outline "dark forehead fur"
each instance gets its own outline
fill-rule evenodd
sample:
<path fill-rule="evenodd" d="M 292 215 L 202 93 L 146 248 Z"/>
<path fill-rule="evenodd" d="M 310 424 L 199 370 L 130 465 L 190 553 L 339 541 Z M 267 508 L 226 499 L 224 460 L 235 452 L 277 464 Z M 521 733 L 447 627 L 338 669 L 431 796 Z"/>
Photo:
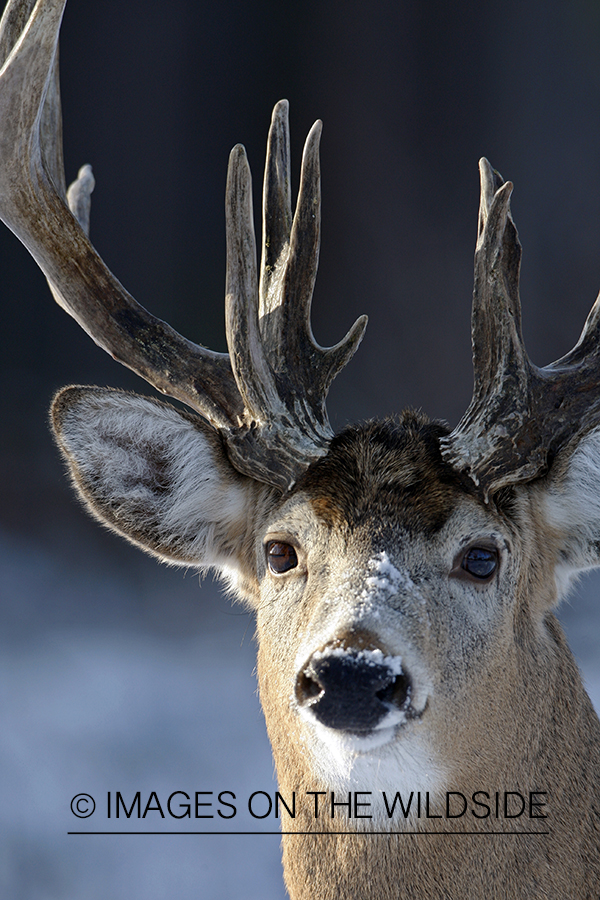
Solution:
<path fill-rule="evenodd" d="M 461 495 L 475 493 L 470 484 L 445 463 L 441 455 L 439 441 L 449 431 L 441 422 L 431 420 L 420 412 L 406 411 L 399 418 L 349 426 L 333 439 L 328 454 L 309 468 L 296 488 L 309 494 L 311 504 L 319 517 L 331 525 L 345 523 L 352 529 L 371 522 L 398 524 L 410 532 L 434 533 L 442 527 Z"/>

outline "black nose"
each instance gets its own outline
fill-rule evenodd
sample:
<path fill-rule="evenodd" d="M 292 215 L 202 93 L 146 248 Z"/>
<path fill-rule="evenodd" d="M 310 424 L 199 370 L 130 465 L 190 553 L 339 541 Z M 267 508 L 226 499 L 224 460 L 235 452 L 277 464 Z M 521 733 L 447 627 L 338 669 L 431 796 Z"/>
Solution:
<path fill-rule="evenodd" d="M 384 663 L 380 663 L 363 651 L 343 651 L 334 648 L 330 653 L 320 652 L 314 655 L 298 677 L 296 685 L 296 698 L 301 706 L 310 710 L 322 724 L 332 728 L 367 736 L 393 708 L 400 709 L 408 707 L 410 696 L 410 679 L 403 673 L 398 673 Z"/>

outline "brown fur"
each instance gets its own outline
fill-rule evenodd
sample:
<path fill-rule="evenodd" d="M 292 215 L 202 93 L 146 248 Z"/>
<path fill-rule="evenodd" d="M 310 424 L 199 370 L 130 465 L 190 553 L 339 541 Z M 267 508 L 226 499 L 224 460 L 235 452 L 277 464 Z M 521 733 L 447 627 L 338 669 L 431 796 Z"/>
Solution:
<path fill-rule="evenodd" d="M 429 420 L 423 413 L 406 410 L 398 420 L 373 421 L 364 425 L 349 426 L 332 440 L 328 455 L 312 465 L 295 490 L 306 492 L 317 515 L 330 525 L 346 523 L 349 528 L 357 529 L 367 518 L 385 523 L 390 517 L 395 523 L 401 510 L 402 524 L 408 532 L 419 531 L 432 534 L 440 529 L 456 503 L 457 490 L 475 493 L 472 484 L 460 477 L 441 458 L 439 439 L 449 431 L 442 423 Z"/>
<path fill-rule="evenodd" d="M 586 900 L 600 896 L 600 727 L 552 609 L 557 598 L 553 569 L 565 546 L 559 528 L 545 521 L 543 498 L 552 484 L 541 482 L 508 490 L 496 506 L 485 506 L 472 487 L 442 459 L 438 443 L 446 428 L 418 413 L 407 412 L 397 420 L 349 427 L 333 441 L 327 457 L 312 465 L 292 493 L 285 495 L 233 472 L 219 440 L 206 426 L 170 411 L 167 428 L 190 434 L 201 470 L 221 472 L 210 488 L 214 524 L 207 529 L 205 546 L 214 557 L 198 559 L 197 564 L 224 565 L 237 591 L 257 609 L 259 686 L 282 795 L 332 789 L 315 768 L 316 739 L 294 705 L 296 678 L 311 653 L 330 647 L 398 654 L 412 679 L 419 709 L 393 740 L 409 748 L 416 738 L 448 768 L 442 784 L 469 797 L 479 790 L 546 790 L 550 819 L 532 822 L 461 819 L 359 823 L 344 817 L 316 821 L 304 804 L 295 819 L 284 818 L 283 850 L 286 882 L 292 900 L 392 900 L 531 898 Z M 135 444 L 129 405 L 139 414 L 140 398 L 119 394 L 128 426 L 120 437 L 115 392 L 71 390 L 58 396 L 55 420 L 57 431 L 78 489 L 98 518 L 156 554 L 186 561 L 199 551 L 197 531 L 163 531 L 145 513 L 138 516 L 128 491 L 148 490 L 156 511 L 168 512 L 175 472 L 196 470 L 194 460 L 179 460 L 173 448 L 165 454 L 161 404 L 141 403 L 145 415 L 158 417 Z M 95 433 L 132 458 L 131 477 L 119 477 L 121 492 L 116 498 L 92 467 L 77 430 L 82 426 L 93 441 Z M 490 584 L 470 582 L 456 563 L 467 545 L 494 538 L 499 547 L 501 567 Z M 268 574 L 264 546 L 271 535 L 294 544 L 298 554 L 298 567 L 281 577 Z M 404 576 L 387 592 L 371 584 L 372 565 L 383 553 Z M 464 833 L 365 835 L 364 830 L 444 831 Z M 109 429 L 102 427 L 102 406 L 110 407 Z M 199 504 L 203 503 L 203 474 L 195 485 Z M 521 835 L 524 825 L 550 834 Z M 418 774 L 421 763 L 418 754 L 409 764 Z M 557 477 L 564 478 L 569 466 L 562 460 Z M 86 407 L 94 422 L 92 430 L 84 423 Z M 202 527 L 202 507 L 191 510 Z M 385 790 L 398 789 L 391 775 Z M 230 517 L 218 523 L 221 507 Z M 507 829 L 510 835 L 486 833 Z"/>

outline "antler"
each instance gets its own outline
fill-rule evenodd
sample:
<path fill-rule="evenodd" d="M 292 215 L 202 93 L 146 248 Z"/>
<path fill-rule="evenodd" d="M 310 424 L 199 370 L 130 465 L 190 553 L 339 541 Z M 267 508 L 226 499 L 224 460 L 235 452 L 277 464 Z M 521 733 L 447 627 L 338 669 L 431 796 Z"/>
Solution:
<path fill-rule="evenodd" d="M 467 473 L 480 488 L 486 502 L 493 493 L 507 485 L 529 481 L 546 472 L 559 449 L 600 423 L 600 296 L 591 310 L 578 343 L 568 355 L 540 369 L 528 359 L 521 332 L 521 312 L 519 294 L 519 276 L 521 249 L 509 206 L 513 186 L 492 169 L 488 161 L 483 158 L 480 162 L 481 192 L 478 238 L 475 257 L 475 281 L 472 320 L 472 335 L 474 370 L 474 391 L 470 406 L 452 434 L 443 441 L 442 455 L 456 468 Z"/>
<path fill-rule="evenodd" d="M 22 241 L 45 274 L 57 303 L 83 327 L 96 343 L 159 390 L 196 410 L 222 433 L 232 462 L 239 471 L 283 490 L 288 489 L 311 462 L 325 453 L 332 434 L 324 403 L 331 381 L 356 351 L 366 327 L 366 316 L 359 319 L 341 342 L 330 349 L 317 346 L 310 328 L 310 307 L 318 260 L 320 224 L 320 181 L 318 151 L 321 123 L 314 125 L 305 146 L 297 208 L 292 220 L 290 199 L 288 105 L 284 100 L 275 107 L 270 131 L 264 189 L 264 241 L 259 292 L 252 213 L 251 178 L 245 151 L 239 144 L 231 153 L 227 184 L 227 266 L 226 331 L 229 354 L 216 353 L 191 342 L 140 306 L 109 271 L 88 240 L 90 197 L 94 184 L 90 166 L 83 167 L 76 182 L 65 193 L 58 67 L 58 34 L 66 0 L 10 0 L 0 23 L 0 111 L 0 217 Z"/>

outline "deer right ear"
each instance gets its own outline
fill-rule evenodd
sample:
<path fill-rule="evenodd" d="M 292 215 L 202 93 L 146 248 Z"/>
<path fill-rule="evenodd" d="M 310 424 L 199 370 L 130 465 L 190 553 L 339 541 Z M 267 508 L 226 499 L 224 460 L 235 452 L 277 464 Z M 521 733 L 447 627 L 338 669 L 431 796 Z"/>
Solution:
<path fill-rule="evenodd" d="M 52 406 L 52 422 L 59 446 L 68 464 L 76 489 L 93 515 L 106 525 L 139 546 L 165 561 L 202 567 L 214 567 L 229 575 L 244 575 L 250 563 L 252 551 L 249 525 L 255 520 L 261 496 L 271 495 L 272 489 L 238 473 L 230 464 L 218 434 L 200 419 L 159 401 L 115 390 L 96 388 L 68 387 L 57 393 Z"/>
<path fill-rule="evenodd" d="M 546 520 L 552 527 L 559 542 L 559 562 L 557 576 L 559 583 L 563 582 L 567 585 L 572 577 L 587 569 L 600 567 L 600 426 L 586 434 L 571 454 L 565 453 L 564 458 L 558 458 L 545 485 L 538 488 L 542 492 Z"/>

